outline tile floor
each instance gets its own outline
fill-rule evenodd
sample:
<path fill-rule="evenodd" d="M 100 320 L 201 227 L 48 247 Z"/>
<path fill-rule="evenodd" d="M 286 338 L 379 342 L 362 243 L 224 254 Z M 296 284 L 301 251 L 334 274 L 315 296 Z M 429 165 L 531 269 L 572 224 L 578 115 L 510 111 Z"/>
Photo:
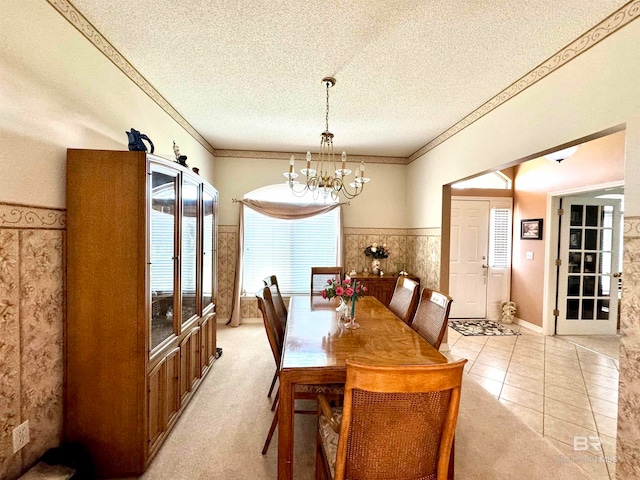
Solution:
<path fill-rule="evenodd" d="M 454 356 L 467 358 L 466 372 L 473 377 L 488 391 L 521 418 L 523 422 L 542 435 L 596 480 L 615 479 L 615 463 L 611 461 L 616 454 L 616 434 L 619 361 L 557 337 L 545 336 L 514 324 L 510 328 L 522 334 L 515 336 L 463 336 L 449 327 L 448 343 Z M 574 439 L 577 435 L 577 447 L 574 449 Z"/>

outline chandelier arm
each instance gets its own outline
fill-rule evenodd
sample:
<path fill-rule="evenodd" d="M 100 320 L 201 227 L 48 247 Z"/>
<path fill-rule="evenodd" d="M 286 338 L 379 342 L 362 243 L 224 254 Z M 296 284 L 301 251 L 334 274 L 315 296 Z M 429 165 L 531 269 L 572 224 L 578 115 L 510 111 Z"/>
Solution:
<path fill-rule="evenodd" d="M 348 199 L 352 199 L 363 192 L 364 186 L 370 179 L 364 177 L 365 166 L 363 161 L 355 173 L 355 182 L 348 184 L 346 178 L 351 172 L 346 166 L 346 153 L 342 152 L 341 168 L 337 168 L 333 145 L 333 135 L 329 130 L 330 95 L 328 90 L 336 84 L 334 77 L 326 77 L 321 80 L 325 83 L 326 91 L 325 131 L 321 135 L 321 142 L 315 172 L 310 168 L 311 162 L 311 154 L 307 151 L 306 166 L 301 172 L 305 177 L 305 184 L 301 189 L 295 186 L 300 183 L 292 180 L 299 175 L 295 172 L 294 162 L 295 158 L 291 156 L 289 172 L 283 174 L 288 178 L 287 182 L 294 195 L 300 197 L 309 192 L 313 192 L 313 198 L 317 199 L 321 191 L 325 198 L 330 195 L 335 201 L 341 192 Z M 333 171 L 330 175 L 328 170 L 331 163 L 333 163 Z M 349 190 L 348 185 L 352 185 L 353 191 Z"/>

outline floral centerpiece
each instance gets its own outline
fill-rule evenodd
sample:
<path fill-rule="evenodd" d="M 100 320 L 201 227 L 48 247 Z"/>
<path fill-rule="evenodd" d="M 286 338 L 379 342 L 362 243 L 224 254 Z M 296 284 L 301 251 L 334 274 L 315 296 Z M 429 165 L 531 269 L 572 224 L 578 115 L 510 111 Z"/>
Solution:
<path fill-rule="evenodd" d="M 358 283 L 347 276 L 341 281 L 333 279 L 327 280 L 327 284 L 321 294 L 323 298 L 328 299 L 339 297 L 341 300 L 348 301 L 362 297 L 367 291 L 366 286 L 357 284 Z"/>
<path fill-rule="evenodd" d="M 364 254 L 369 257 L 372 257 L 372 271 L 375 275 L 380 273 L 380 259 L 384 259 L 388 258 L 390 253 L 388 249 L 386 243 L 380 244 L 374 242 L 369 246 L 365 247 Z"/>
<path fill-rule="evenodd" d="M 327 280 L 327 284 L 321 294 L 323 298 L 328 299 L 334 298 L 336 297 L 340 299 L 341 303 L 337 310 L 341 316 L 347 316 L 348 312 L 352 318 L 354 316 L 356 300 L 363 296 L 367 291 L 367 287 L 358 283 L 347 275 L 343 281 L 332 279 Z M 349 306 L 351 310 L 349 313 Z"/>

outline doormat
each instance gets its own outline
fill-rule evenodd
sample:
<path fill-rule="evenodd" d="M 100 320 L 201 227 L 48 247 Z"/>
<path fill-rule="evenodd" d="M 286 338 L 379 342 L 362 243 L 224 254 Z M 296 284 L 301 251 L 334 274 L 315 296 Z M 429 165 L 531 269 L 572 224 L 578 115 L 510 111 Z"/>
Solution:
<path fill-rule="evenodd" d="M 464 336 L 496 336 L 519 335 L 521 334 L 497 322 L 489 320 L 449 320 L 449 326 Z"/>

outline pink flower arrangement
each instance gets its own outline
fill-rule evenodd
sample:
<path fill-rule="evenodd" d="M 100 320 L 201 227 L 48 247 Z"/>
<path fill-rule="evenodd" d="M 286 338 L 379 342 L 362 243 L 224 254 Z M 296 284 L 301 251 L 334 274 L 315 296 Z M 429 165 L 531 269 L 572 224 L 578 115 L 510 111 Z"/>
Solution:
<path fill-rule="evenodd" d="M 322 298 L 329 299 L 336 297 L 340 297 L 345 301 L 356 300 L 364 295 L 367 291 L 366 286 L 357 284 L 358 283 L 347 276 L 343 281 L 337 281 L 333 279 L 329 279 L 325 288 L 322 292 Z"/>

